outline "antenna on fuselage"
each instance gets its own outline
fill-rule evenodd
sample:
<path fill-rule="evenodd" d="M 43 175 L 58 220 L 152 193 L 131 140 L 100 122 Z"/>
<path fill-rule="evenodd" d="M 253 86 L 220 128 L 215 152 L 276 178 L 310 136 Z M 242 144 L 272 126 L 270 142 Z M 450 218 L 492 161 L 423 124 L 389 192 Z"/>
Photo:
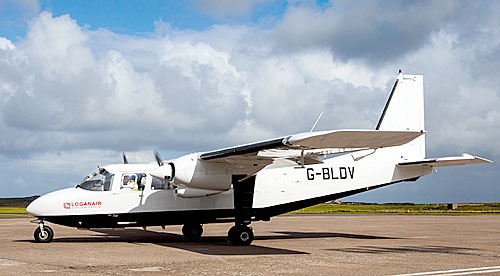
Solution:
<path fill-rule="evenodd" d="M 304 168 L 305 162 L 305 153 L 303 147 L 301 150 L 301 154 L 298 162 L 300 166 L 300 168 Z M 321 112 L 317 119 L 313 125 L 310 131 L 310 133 L 313 132 L 316 126 L 320 120 L 324 112 Z"/>
<path fill-rule="evenodd" d="M 311 129 L 310 132 L 314 132 L 313 131 L 321 118 L 324 112 L 321 112 L 314 124 Z"/>

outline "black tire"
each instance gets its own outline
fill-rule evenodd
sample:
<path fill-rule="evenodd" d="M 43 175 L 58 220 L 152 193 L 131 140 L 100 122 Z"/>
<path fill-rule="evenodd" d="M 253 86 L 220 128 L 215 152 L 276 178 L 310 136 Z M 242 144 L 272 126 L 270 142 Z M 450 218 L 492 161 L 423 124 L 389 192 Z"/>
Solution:
<path fill-rule="evenodd" d="M 229 230 L 228 235 L 228 240 L 232 245 L 241 246 L 246 246 L 250 245 L 253 241 L 254 239 L 254 235 L 252 230 L 253 229 L 249 227 L 244 225 L 236 225 L 238 226 L 234 226 Z"/>
<path fill-rule="evenodd" d="M 48 243 L 52 241 L 53 239 L 54 233 L 52 229 L 48 226 L 43 226 L 43 233 L 40 228 L 41 227 L 38 227 L 35 229 L 34 236 L 35 241 L 39 243 Z"/>
<path fill-rule="evenodd" d="M 200 239 L 203 233 L 203 228 L 201 224 L 199 224 L 187 223 L 186 225 L 185 223 L 182 229 L 182 232 L 185 238 L 190 239 Z"/>

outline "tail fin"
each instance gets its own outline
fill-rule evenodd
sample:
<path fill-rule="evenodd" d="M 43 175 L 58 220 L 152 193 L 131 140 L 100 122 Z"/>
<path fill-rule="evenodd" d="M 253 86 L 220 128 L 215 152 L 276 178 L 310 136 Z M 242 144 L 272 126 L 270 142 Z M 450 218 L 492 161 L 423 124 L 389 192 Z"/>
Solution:
<path fill-rule="evenodd" d="M 423 75 L 403 75 L 400 71 L 385 107 L 377 125 L 376 130 L 406 130 L 421 131 L 425 129 L 424 122 L 424 102 L 423 79 Z M 411 142 L 402 146 L 398 147 L 404 159 L 411 160 L 419 160 L 425 158 L 425 135 L 422 135 Z"/>

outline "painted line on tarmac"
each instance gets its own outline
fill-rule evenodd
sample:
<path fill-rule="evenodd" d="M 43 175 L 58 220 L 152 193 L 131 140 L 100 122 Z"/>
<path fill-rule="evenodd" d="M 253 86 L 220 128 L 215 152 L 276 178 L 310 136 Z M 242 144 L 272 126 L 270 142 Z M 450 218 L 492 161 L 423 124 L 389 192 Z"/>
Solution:
<path fill-rule="evenodd" d="M 147 267 L 143 268 L 138 268 L 132 269 L 128 269 L 129 271 L 140 272 L 151 272 L 162 271 L 163 269 L 163 267 Z"/>
<path fill-rule="evenodd" d="M 480 271 L 464 272 L 459 273 L 443 274 L 439 274 L 435 276 L 450 276 L 463 275 L 480 274 L 491 273 L 496 272 L 500 272 L 500 269 L 497 269 L 493 270 L 484 270 Z"/>
<path fill-rule="evenodd" d="M 500 272 L 500 266 L 495 266 L 493 267 L 485 267 L 473 268 L 463 269 L 447 270 L 441 271 L 423 272 L 406 274 L 390 275 L 393 276 L 419 276 L 424 275 L 445 276 L 452 276 L 465 275 L 478 274 L 487 273 Z"/>

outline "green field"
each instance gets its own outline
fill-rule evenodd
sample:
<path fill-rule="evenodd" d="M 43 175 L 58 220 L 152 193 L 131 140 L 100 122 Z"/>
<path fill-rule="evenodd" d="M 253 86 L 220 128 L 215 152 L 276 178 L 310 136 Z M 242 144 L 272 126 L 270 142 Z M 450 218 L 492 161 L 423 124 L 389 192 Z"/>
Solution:
<path fill-rule="evenodd" d="M 333 203 L 324 203 L 291 212 L 288 214 L 391 214 L 414 215 L 500 215 L 500 203 L 459 203 L 457 209 L 453 210 L 448 209 L 448 204 L 413 204 L 409 203 L 401 204 L 402 203 L 393 204 L 352 203 L 335 204 Z M 4 215 L 13 214 L 26 214 L 26 209 L 18 207 L 0 207 L 0 214 Z"/>
<path fill-rule="evenodd" d="M 324 203 L 292 212 L 289 214 L 393 214 L 416 215 L 500 215 L 500 203 L 459 203 L 457 209 L 453 210 L 449 209 L 447 204 L 410 204 L 412 203 L 402 204 L 398 203 L 394 204 L 375 204 L 355 203 L 333 204 Z"/>
<path fill-rule="evenodd" d="M 26 210 L 25 208 L 11 207 L 0 207 L 0 214 L 26 214 Z"/>
<path fill-rule="evenodd" d="M 29 217 L 31 216 L 26 213 L 26 209 L 21 207 L 0 207 L 0 219 L 5 219 L 24 218 Z"/>

